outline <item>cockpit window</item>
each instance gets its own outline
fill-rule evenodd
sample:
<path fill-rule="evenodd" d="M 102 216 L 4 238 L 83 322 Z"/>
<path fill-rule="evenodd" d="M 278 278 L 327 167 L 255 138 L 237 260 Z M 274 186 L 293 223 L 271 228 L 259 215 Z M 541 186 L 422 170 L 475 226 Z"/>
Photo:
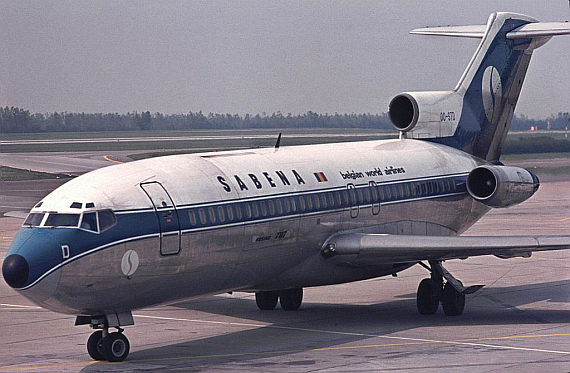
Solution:
<path fill-rule="evenodd" d="M 43 219 L 45 214 L 43 213 L 30 213 L 24 223 L 24 225 L 31 226 L 39 226 L 41 223 Z"/>
<path fill-rule="evenodd" d="M 50 213 L 44 225 L 50 227 L 76 227 L 78 226 L 80 214 L 66 214 Z"/>
<path fill-rule="evenodd" d="M 95 211 L 90 213 L 85 213 L 84 212 L 82 221 L 80 227 L 87 230 L 95 232 L 97 232 L 97 220 Z"/>
<path fill-rule="evenodd" d="M 115 214 L 111 211 L 100 211 L 99 213 L 98 211 L 99 223 L 99 227 L 101 232 L 107 229 L 116 224 L 116 219 Z"/>

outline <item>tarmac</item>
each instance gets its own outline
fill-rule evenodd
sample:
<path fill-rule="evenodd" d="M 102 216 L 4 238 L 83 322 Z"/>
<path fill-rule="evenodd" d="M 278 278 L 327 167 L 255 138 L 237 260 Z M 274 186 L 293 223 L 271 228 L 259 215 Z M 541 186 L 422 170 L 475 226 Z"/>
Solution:
<path fill-rule="evenodd" d="M 467 285 L 486 284 L 482 290 L 467 297 L 466 309 L 460 317 L 446 317 L 441 309 L 433 316 L 419 316 L 416 307 L 415 292 L 420 281 L 429 274 L 418 265 L 393 277 L 387 277 L 347 284 L 305 289 L 303 305 L 295 312 L 281 310 L 261 311 L 257 309 L 253 295 L 245 293 L 226 294 L 134 311 L 135 325 L 124 330 L 131 343 L 131 352 L 127 360 L 121 363 L 94 362 L 87 355 L 85 344 L 92 330 L 86 326 L 74 327 L 74 316 L 56 314 L 37 307 L 0 281 L 0 372 L 140 372 L 144 371 L 221 372 L 235 371 L 276 372 L 365 372 L 376 371 L 417 372 L 570 372 L 570 250 L 536 253 L 530 258 L 501 259 L 494 257 L 480 257 L 445 262 L 446 268 Z M 465 234 L 470 235 L 495 235 L 570 234 L 570 180 L 543 182 L 535 196 L 522 204 L 508 209 L 494 209 Z M 22 223 L 20 218 L 6 217 L 4 213 L 25 212 L 46 194 L 66 180 L 0 182 L 0 257 L 4 257 L 14 236 Z"/>

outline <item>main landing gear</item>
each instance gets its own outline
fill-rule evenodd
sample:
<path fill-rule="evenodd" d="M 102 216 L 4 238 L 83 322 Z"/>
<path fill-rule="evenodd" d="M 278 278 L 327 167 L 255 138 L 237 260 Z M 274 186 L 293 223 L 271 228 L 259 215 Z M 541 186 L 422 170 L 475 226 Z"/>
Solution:
<path fill-rule="evenodd" d="M 474 293 L 485 285 L 475 285 L 466 287 L 442 266 L 441 261 L 429 261 L 430 267 L 420 262 L 420 264 L 431 272 L 431 277 L 422 280 L 419 285 L 417 292 L 417 307 L 420 314 L 427 315 L 431 315 L 436 313 L 440 302 L 442 303 L 444 314 L 448 316 L 457 316 L 462 314 L 465 306 L 465 295 Z M 444 285 L 444 278 L 446 281 Z"/>
<path fill-rule="evenodd" d="M 299 309 L 302 303 L 303 295 L 303 288 L 297 288 L 295 289 L 288 289 L 280 291 L 263 291 L 255 293 L 255 297 L 258 308 L 262 310 L 273 310 L 276 306 L 279 299 L 282 309 L 291 311 Z"/>
<path fill-rule="evenodd" d="M 118 362 L 125 360 L 129 353 L 130 349 L 130 344 L 127 338 L 123 333 L 123 329 L 119 326 L 133 325 L 134 321 L 130 312 L 114 314 L 93 317 L 87 316 L 78 316 L 75 325 L 83 325 L 88 324 L 94 329 L 99 329 L 92 333 L 87 342 L 87 350 L 90 356 L 95 360 L 101 361 Z M 109 332 L 110 327 L 116 328 L 118 332 Z"/>

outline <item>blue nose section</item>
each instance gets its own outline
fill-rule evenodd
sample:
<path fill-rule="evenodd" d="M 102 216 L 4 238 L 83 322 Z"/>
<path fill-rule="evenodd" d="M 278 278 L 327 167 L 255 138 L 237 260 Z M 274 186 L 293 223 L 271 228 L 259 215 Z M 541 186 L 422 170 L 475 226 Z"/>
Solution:
<path fill-rule="evenodd" d="M 20 255 L 16 254 L 11 254 L 5 258 L 2 267 L 2 274 L 4 279 L 7 284 L 13 288 L 19 288 L 23 286 L 27 282 L 29 275 L 29 267 L 28 263 L 25 258 Z"/>

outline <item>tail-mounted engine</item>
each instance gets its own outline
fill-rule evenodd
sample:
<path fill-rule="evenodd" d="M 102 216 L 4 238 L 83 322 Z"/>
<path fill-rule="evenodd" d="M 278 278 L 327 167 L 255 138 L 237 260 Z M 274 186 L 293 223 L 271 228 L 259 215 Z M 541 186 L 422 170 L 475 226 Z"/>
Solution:
<path fill-rule="evenodd" d="M 408 133 L 415 138 L 432 138 L 437 137 L 452 136 L 457 126 L 461 113 L 462 104 L 460 95 L 453 91 L 433 91 L 431 92 L 407 92 L 399 94 L 392 99 L 389 105 L 389 116 L 393 126 L 398 130 L 402 132 Z"/>
<path fill-rule="evenodd" d="M 484 165 L 473 169 L 468 176 L 467 181 L 467 190 L 472 197 L 485 205 L 496 208 L 502 208 L 518 204 L 530 198 L 537 190 L 539 186 L 539 180 L 535 175 L 525 169 L 516 167 Z"/>

